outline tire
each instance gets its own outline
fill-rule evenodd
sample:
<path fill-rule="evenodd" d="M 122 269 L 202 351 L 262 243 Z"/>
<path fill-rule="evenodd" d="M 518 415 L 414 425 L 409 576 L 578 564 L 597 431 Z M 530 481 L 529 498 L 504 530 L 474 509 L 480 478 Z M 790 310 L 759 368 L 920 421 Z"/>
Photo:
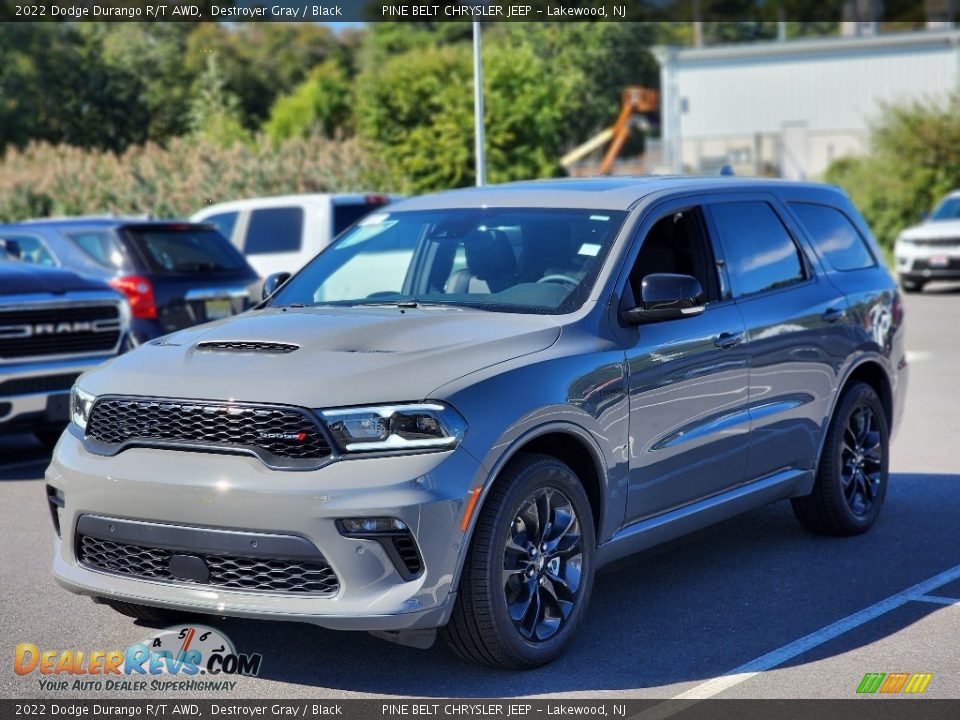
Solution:
<path fill-rule="evenodd" d="M 904 291 L 909 294 L 922 292 L 925 284 L 923 281 L 911 280 L 905 280 L 901 279 L 901 285 Z"/>
<path fill-rule="evenodd" d="M 187 613 L 104 598 L 94 598 L 97 603 L 106 605 L 115 611 L 125 616 L 130 617 L 152 626 L 163 626 L 177 623 L 187 617 Z"/>
<path fill-rule="evenodd" d="M 814 533 L 838 536 L 850 536 L 867 532 L 876 521 L 882 508 L 888 483 L 889 433 L 885 412 L 879 397 L 872 387 L 864 383 L 856 383 L 845 392 L 830 422 L 813 491 L 810 495 L 791 499 L 793 510 L 801 525 Z"/>
<path fill-rule="evenodd" d="M 522 670 L 540 667 L 558 658 L 569 647 L 589 603 L 596 561 L 596 540 L 591 506 L 581 482 L 569 467 L 553 457 L 521 453 L 506 467 L 491 490 L 477 520 L 451 619 L 441 633 L 452 650 L 462 659 L 500 669 Z M 541 548 L 532 547 L 530 535 L 536 536 Z M 562 530 L 555 529 L 560 517 L 566 521 Z M 511 618 L 511 608 L 519 620 Z"/>

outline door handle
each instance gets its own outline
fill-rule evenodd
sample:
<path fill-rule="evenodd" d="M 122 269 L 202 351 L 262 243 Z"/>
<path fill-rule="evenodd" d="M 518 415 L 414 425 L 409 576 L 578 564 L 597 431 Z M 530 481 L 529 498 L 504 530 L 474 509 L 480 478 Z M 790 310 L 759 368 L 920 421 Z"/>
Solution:
<path fill-rule="evenodd" d="M 733 333 L 725 332 L 716 337 L 714 341 L 715 345 L 718 349 L 728 349 L 733 347 L 741 342 L 743 338 L 743 332 Z"/>
<path fill-rule="evenodd" d="M 831 307 L 822 313 L 821 318 L 824 321 L 830 323 L 834 323 L 844 319 L 846 315 L 846 311 L 840 308 Z"/>

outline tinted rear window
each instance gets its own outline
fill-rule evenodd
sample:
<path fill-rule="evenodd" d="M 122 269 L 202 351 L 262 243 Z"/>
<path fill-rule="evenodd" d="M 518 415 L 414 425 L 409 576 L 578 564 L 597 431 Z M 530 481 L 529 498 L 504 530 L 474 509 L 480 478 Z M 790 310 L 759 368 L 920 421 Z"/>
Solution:
<path fill-rule="evenodd" d="M 199 273 L 243 270 L 246 264 L 243 258 L 217 230 L 198 228 L 171 229 L 159 228 L 128 228 L 127 233 L 139 249 L 150 271 L 158 273 Z"/>
<path fill-rule="evenodd" d="M 819 255 L 835 270 L 846 271 L 872 267 L 875 263 L 874 258 L 868 249 L 864 239 L 848 218 L 840 211 L 827 206 L 804 203 L 791 203 L 792 209 L 796 212 L 812 239 Z"/>
<path fill-rule="evenodd" d="M 250 255 L 300 251 L 304 216 L 303 209 L 299 207 L 278 207 L 254 210 L 251 214 L 244 246 L 245 253 Z"/>
<path fill-rule="evenodd" d="M 373 211 L 384 207 L 383 203 L 374 204 L 370 203 L 359 203 L 355 204 L 335 204 L 333 207 L 333 235 L 337 236 L 357 221 L 361 219 Z"/>

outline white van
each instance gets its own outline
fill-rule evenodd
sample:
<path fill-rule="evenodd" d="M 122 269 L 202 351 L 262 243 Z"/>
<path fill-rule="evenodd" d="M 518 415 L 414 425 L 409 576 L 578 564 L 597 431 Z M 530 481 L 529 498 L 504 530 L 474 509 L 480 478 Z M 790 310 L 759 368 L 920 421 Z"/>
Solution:
<path fill-rule="evenodd" d="M 211 205 L 192 215 L 191 221 L 213 224 L 245 254 L 249 262 L 262 277 L 280 271 L 295 272 L 330 243 L 332 239 L 359 219 L 399 197 L 385 194 L 301 194 L 247 199 Z"/>

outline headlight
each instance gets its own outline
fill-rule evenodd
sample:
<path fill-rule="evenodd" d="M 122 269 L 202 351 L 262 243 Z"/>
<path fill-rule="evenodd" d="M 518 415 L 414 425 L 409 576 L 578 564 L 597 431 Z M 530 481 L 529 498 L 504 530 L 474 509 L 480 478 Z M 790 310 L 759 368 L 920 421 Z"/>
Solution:
<path fill-rule="evenodd" d="M 72 421 L 82 430 L 86 430 L 87 422 L 96 399 L 96 397 L 82 390 L 75 384 L 71 390 L 70 407 L 70 416 Z"/>
<path fill-rule="evenodd" d="M 440 402 L 417 404 L 376 406 L 318 411 L 340 448 L 346 452 L 364 452 L 394 450 L 449 449 L 455 447 L 461 440 L 466 430 L 466 423 L 456 411 Z"/>

